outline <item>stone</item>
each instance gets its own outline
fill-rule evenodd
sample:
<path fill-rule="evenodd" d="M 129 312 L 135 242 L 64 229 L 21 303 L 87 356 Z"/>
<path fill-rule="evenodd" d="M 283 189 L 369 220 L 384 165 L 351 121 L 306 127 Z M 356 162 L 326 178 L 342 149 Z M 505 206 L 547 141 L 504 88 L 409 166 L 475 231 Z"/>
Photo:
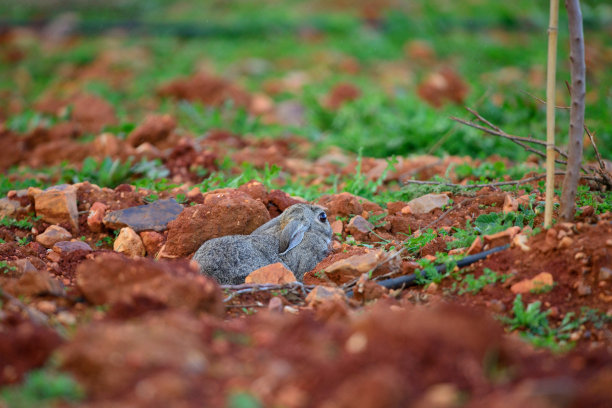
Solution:
<path fill-rule="evenodd" d="M 104 218 L 104 225 L 108 228 L 116 230 L 128 226 L 137 232 L 148 230 L 163 231 L 167 228 L 169 222 L 175 220 L 184 209 L 173 197 L 168 199 L 158 200 L 150 204 L 126 208 L 108 213 Z"/>
<path fill-rule="evenodd" d="M 397 265 L 389 265 L 388 261 L 394 254 L 394 252 L 385 252 L 381 250 L 375 250 L 361 255 L 355 255 L 338 261 L 333 263 L 324 269 L 325 274 L 333 281 L 337 282 L 358 277 L 365 273 L 376 270 L 380 265 L 387 264 L 392 268 Z M 399 259 L 397 257 L 393 259 Z"/>
<path fill-rule="evenodd" d="M 576 289 L 579 296 L 587 296 L 592 294 L 592 289 L 590 285 L 583 281 L 581 281 L 577 284 Z"/>
<path fill-rule="evenodd" d="M 261 201 L 265 204 L 268 200 L 268 195 L 266 187 L 262 183 L 258 181 L 252 180 L 240 186 L 237 190 L 245 193 L 250 196 L 254 199 Z"/>
<path fill-rule="evenodd" d="M 530 279 L 526 279 L 516 283 L 512 285 L 510 289 L 514 294 L 525 293 L 529 292 L 533 290 L 541 290 L 548 286 L 552 286 L 554 282 L 553 276 L 547 272 L 543 272 Z"/>
<path fill-rule="evenodd" d="M 378 299 L 386 295 L 390 291 L 384 287 L 369 279 L 368 278 L 367 274 L 362 274 L 359 278 L 353 290 L 353 295 L 356 300 L 363 303 L 370 302 L 374 300 Z"/>
<path fill-rule="evenodd" d="M 561 238 L 557 245 L 558 250 L 559 249 L 563 249 L 571 247 L 573 245 L 574 241 L 571 237 L 567 236 L 563 236 L 565 237 Z"/>
<path fill-rule="evenodd" d="M 21 207 L 20 202 L 15 200 L 10 199 L 6 197 L 0 199 L 0 219 L 6 217 L 12 217 L 16 215 L 19 211 Z"/>
<path fill-rule="evenodd" d="M 275 313 L 282 314 L 284 306 L 283 305 L 283 301 L 281 297 L 277 296 L 273 296 L 268 303 L 268 311 Z"/>
<path fill-rule="evenodd" d="M 345 293 L 342 289 L 335 287 L 320 286 L 318 285 L 309 293 L 305 300 L 307 305 L 311 307 L 315 307 L 325 302 L 333 301 L 337 301 L 346 302 L 346 297 Z"/>
<path fill-rule="evenodd" d="M 483 241 L 481 237 L 476 237 L 468 249 L 466 253 L 467 255 L 471 255 L 482 252 L 484 246 Z"/>
<path fill-rule="evenodd" d="M 608 281 L 612 279 L 612 269 L 611 269 L 607 267 L 601 267 L 599 271 L 598 277 L 600 281 Z"/>
<path fill-rule="evenodd" d="M 171 115 L 165 114 L 148 114 L 139 126 L 130 132 L 126 140 L 131 146 L 136 147 L 146 142 L 155 145 L 168 139 L 176 127 L 177 123 L 175 119 Z"/>
<path fill-rule="evenodd" d="M 207 312 L 219 316 L 223 314 L 224 309 L 222 301 L 223 297 L 219 287 L 214 280 L 200 274 L 196 267 L 185 261 L 155 261 L 145 258 L 129 258 L 117 253 L 105 253 L 90 260 L 86 260 L 77 266 L 76 273 L 76 285 L 87 300 L 96 305 L 124 303 L 131 304 L 135 299 L 146 298 L 171 308 L 182 308 Z"/>
<path fill-rule="evenodd" d="M 10 265 L 16 268 L 15 275 L 17 276 L 21 276 L 25 274 L 26 273 L 35 272 L 38 270 L 32 263 L 29 259 L 25 258 L 21 259 L 15 260 L 14 261 L 10 261 L 9 264 Z"/>
<path fill-rule="evenodd" d="M 120 232 L 116 238 L 113 245 L 113 251 L 121 253 L 130 257 L 136 257 L 145 255 L 145 248 L 143 243 L 140 237 L 131 227 L 125 227 L 121 228 Z"/>
<path fill-rule="evenodd" d="M 356 239 L 362 241 L 368 240 L 370 232 L 374 230 L 374 225 L 372 224 L 363 217 L 361 215 L 357 215 L 351 219 L 347 227 L 347 233 L 352 235 Z"/>
<path fill-rule="evenodd" d="M 92 248 L 85 242 L 76 240 L 77 241 L 60 241 L 54 244 L 52 248 L 53 251 L 61 255 L 62 255 L 78 251 L 84 251 L 91 252 Z"/>
<path fill-rule="evenodd" d="M 51 224 L 57 224 L 64 223 L 70 225 L 73 233 L 78 232 L 78 216 L 76 190 L 74 186 L 64 184 L 47 188 L 43 191 L 31 188 L 27 191 L 32 193 L 36 215 L 41 217 L 42 220 Z"/>
<path fill-rule="evenodd" d="M 502 211 L 505 215 L 506 214 L 510 212 L 514 212 L 518 211 L 518 209 L 519 203 L 517 199 L 513 197 L 509 194 L 506 194 L 504 198 L 504 202 L 503 204 Z"/>
<path fill-rule="evenodd" d="M 447 195 L 443 194 L 426 194 L 426 195 L 416 198 L 408 202 L 411 212 L 415 214 L 423 214 L 428 213 L 435 209 L 443 207 L 449 203 L 450 199 Z"/>
<path fill-rule="evenodd" d="M 157 254 L 161 248 L 164 242 L 165 238 L 162 234 L 154 231 L 144 231 L 139 234 L 147 254 L 153 256 Z"/>
<path fill-rule="evenodd" d="M 271 264 L 258 269 L 250 273 L 245 279 L 245 283 L 250 284 L 284 284 L 297 281 L 294 274 L 280 262 Z"/>
<path fill-rule="evenodd" d="M 343 232 L 343 223 L 341 220 L 337 220 L 330 223 L 330 224 L 332 231 L 333 234 L 337 236 L 339 235 L 341 236 Z"/>
<path fill-rule="evenodd" d="M 141 402 L 136 404 L 128 402 L 126 406 L 149 406 L 155 401 L 154 405 L 167 406 L 176 406 L 176 401 L 185 401 L 190 397 L 184 393 L 190 390 L 187 379 L 201 376 L 209 366 L 202 338 L 204 326 L 197 318 L 183 313 L 172 312 L 154 316 L 146 316 L 142 319 L 123 321 L 112 320 L 85 325 L 78 329 L 67 343 L 57 351 L 58 360 L 62 371 L 74 375 L 85 389 L 88 396 L 99 400 L 111 395 L 125 395 L 131 393 L 135 388 Z"/>
<path fill-rule="evenodd" d="M 206 241 L 210 239 L 227 235 L 242 234 L 249 234 L 261 225 L 270 220 L 270 215 L 265 205 L 261 202 L 252 198 L 246 194 L 235 190 L 231 190 L 218 193 L 207 193 L 204 198 L 204 203 L 185 208 L 177 219 L 169 223 L 167 240 L 157 256 L 161 258 L 175 258 L 186 257 L 193 253 Z"/>
<path fill-rule="evenodd" d="M 90 208 L 88 217 L 87 222 L 89 229 L 93 232 L 100 232 L 103 230 L 104 226 L 103 222 L 106 211 L 108 207 L 103 203 L 99 202 L 95 202 Z"/>
<path fill-rule="evenodd" d="M 35 296 L 49 294 L 56 296 L 64 296 L 64 290 L 61 284 L 46 271 L 33 270 L 29 269 L 17 280 L 12 280 L 7 283 L 4 288 L 5 290 L 15 296 Z"/>
<path fill-rule="evenodd" d="M 346 192 L 333 195 L 323 195 L 316 203 L 326 208 L 329 219 L 333 221 L 338 217 L 348 217 L 356 215 L 361 215 L 364 211 L 383 212 L 382 208 L 377 204 L 370 201 L 362 197 L 356 196 Z"/>
<path fill-rule="evenodd" d="M 292 205 L 304 202 L 300 200 L 291 196 L 285 192 L 281 190 L 271 190 L 267 196 L 269 204 L 276 206 L 279 211 L 282 212 Z"/>
<path fill-rule="evenodd" d="M 62 241 L 66 241 L 72 238 L 72 234 L 65 229 L 59 226 L 55 225 L 51 225 L 42 233 L 36 236 L 36 241 L 42 245 L 47 248 L 51 248 L 56 243 Z"/>
<path fill-rule="evenodd" d="M 507 228 L 507 229 L 494 234 L 486 235 L 482 237 L 486 247 L 487 245 L 491 248 L 505 245 L 511 243 L 514 237 L 520 233 L 521 228 L 517 226 Z"/>
<path fill-rule="evenodd" d="M 531 249 L 527 244 L 529 238 L 526 234 L 520 233 L 513 238 L 512 242 L 512 246 L 515 246 L 520 248 L 523 252 L 527 252 L 531 250 Z"/>

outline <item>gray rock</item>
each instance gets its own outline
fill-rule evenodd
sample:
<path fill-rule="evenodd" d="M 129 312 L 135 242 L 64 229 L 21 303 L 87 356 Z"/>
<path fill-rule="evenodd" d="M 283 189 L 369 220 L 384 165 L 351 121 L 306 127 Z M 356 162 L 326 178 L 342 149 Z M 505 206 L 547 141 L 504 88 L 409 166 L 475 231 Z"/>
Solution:
<path fill-rule="evenodd" d="M 0 199 L 0 218 L 8 217 L 12 217 L 18 212 L 21 207 L 20 202 L 16 201 L 5 197 Z"/>
<path fill-rule="evenodd" d="M 138 206 L 110 212 L 104 218 L 104 223 L 107 228 L 114 229 L 120 229 L 125 227 L 129 227 L 138 232 L 147 230 L 160 231 L 167 229 L 167 224 L 178 217 L 183 210 L 183 206 L 176 202 L 174 198 L 159 200 L 147 205 Z"/>

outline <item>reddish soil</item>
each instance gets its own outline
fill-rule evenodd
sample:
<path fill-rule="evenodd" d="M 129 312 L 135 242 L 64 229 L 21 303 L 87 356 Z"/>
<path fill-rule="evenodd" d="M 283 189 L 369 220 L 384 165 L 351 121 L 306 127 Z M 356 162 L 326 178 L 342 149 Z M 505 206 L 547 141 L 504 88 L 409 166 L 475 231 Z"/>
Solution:
<path fill-rule="evenodd" d="M 247 394 L 267 407 L 457 407 L 609 407 L 612 400 L 612 216 L 584 209 L 581 219 L 533 234 L 528 227 L 521 232 L 529 237 L 523 246 L 516 244 L 430 286 L 385 290 L 372 279 L 385 275 L 394 277 L 414 273 L 417 259 L 446 251 L 451 238 L 439 236 L 412 255 L 405 252 L 371 269 L 329 277 L 323 272 L 338 262 L 400 248 L 408 235 L 430 228 L 437 233 L 463 227 L 483 214 L 502 211 L 506 198 L 524 199 L 525 191 L 504 192 L 490 187 L 466 195 L 447 193 L 453 202 L 451 211 L 437 208 L 426 214 L 414 214 L 404 202 L 378 204 L 347 193 L 319 197 L 315 202 L 327 207 L 329 220 L 341 222 L 330 255 L 305 276 L 304 286 L 220 288 L 215 281 L 200 274 L 190 258 L 203 240 L 231 233 L 248 233 L 301 199 L 251 180 L 234 189 L 203 191 L 193 188 L 230 157 L 237 165 L 228 172 L 240 175 L 244 161 L 259 169 L 275 164 L 283 168 L 275 183 L 295 182 L 325 187 L 328 175 L 355 173 L 356 156 L 332 149 L 316 161 L 309 160 L 310 142 L 297 137 L 257 138 L 214 129 L 198 139 L 182 130 L 172 115 L 150 114 L 123 138 L 101 130 L 118 122 L 112 105 L 97 96 L 48 91 L 35 107 L 42 113 L 64 118 L 50 128 L 40 127 L 22 135 L 1 129 L 0 171 L 16 165 L 38 168 L 67 162 L 79 168 L 84 158 L 157 159 L 169 170 L 169 181 L 179 186 L 159 193 L 159 198 L 180 197 L 184 211 L 162 231 L 151 236 L 145 257 L 115 254 L 112 243 L 118 232 L 98 223 L 94 229 L 87 220 L 94 204 L 107 212 L 143 205 L 153 192 L 127 184 L 105 189 L 88 182 L 75 184 L 79 231 L 71 240 L 84 241 L 92 250 L 65 251 L 45 248 L 35 240 L 51 224 L 35 217 L 32 228 L 0 226 L 0 261 L 8 265 L 0 272 L 0 386 L 20 382 L 28 372 L 51 363 L 74 376 L 87 392 L 81 406 L 180 407 L 229 406 L 232 399 Z M 586 320 L 566 334 L 575 346 L 570 352 L 556 353 L 529 345 L 497 319 L 513 317 L 513 285 L 545 271 L 553 275 L 553 286 L 521 294 L 525 305 L 539 300 L 551 327 L 556 329 L 570 312 L 577 318 L 589 310 L 600 320 Z M 155 107 L 163 97 L 200 101 L 203 105 L 220 106 L 229 100 L 253 113 L 262 102 L 228 79 L 201 73 L 164 84 L 148 103 Z M 451 164 L 478 163 L 470 158 L 403 157 L 380 189 L 399 188 L 394 182 L 444 175 Z M 469 90 L 456 72 L 443 70 L 421 83 L 421 96 L 435 106 L 450 101 L 460 104 Z M 94 77 L 119 87 L 138 71 L 137 64 L 125 66 L 126 55 L 105 54 L 85 67 L 76 81 Z M 457 294 L 468 272 L 479 278 L 487 268 L 508 278 L 474 293 Z M 36 211 L 32 193 L 11 190 L 6 197 L 17 202 L 14 213 L 7 204 L 7 216 L 23 221 Z M 331 110 L 360 96 L 358 87 L 343 83 L 331 91 L 325 103 Z M 369 180 L 378 180 L 386 166 L 385 160 L 364 158 L 361 169 Z M 11 178 L 34 177 L 47 184 L 62 183 L 58 175 L 33 172 Z M 374 231 L 361 231 L 349 221 L 357 216 L 376 224 Z M 435 59 L 421 43 L 408 48 L 408 54 Z M 375 25 L 378 13 L 359 2 L 365 18 Z M 0 50 L 1 60 L 18 61 L 18 50 Z M 339 287 L 354 281 L 355 298 L 347 298 Z M 347 73 L 360 69 L 354 61 L 343 61 Z M 542 227 L 540 214 L 533 227 Z M 336 6 L 349 7 L 348 2 L 338 1 Z"/>

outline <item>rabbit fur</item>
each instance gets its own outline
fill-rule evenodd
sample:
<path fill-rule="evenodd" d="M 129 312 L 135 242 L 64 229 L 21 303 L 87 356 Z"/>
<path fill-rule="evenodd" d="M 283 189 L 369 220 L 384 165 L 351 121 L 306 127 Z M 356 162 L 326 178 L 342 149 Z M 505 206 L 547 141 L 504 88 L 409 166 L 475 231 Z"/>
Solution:
<path fill-rule="evenodd" d="M 281 262 L 301 281 L 305 273 L 315 267 L 329 252 L 329 246 L 332 236 L 332 230 L 323 207 L 307 204 L 294 204 L 288 208 L 279 216 L 262 225 L 249 235 L 232 235 L 208 240 L 198 249 L 193 258 L 199 264 L 201 273 L 214 277 L 221 284 L 242 284 L 249 273 L 270 264 Z"/>

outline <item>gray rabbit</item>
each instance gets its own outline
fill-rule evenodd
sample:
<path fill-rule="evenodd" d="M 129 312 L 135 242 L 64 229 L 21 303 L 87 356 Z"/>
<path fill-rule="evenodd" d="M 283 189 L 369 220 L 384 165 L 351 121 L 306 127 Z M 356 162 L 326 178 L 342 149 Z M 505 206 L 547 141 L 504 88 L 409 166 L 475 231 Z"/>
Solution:
<path fill-rule="evenodd" d="M 249 235 L 232 235 L 208 240 L 198 249 L 193 258 L 199 265 L 202 273 L 214 277 L 220 284 L 242 284 L 249 273 L 264 266 L 274 263 L 281 262 L 294 273 L 297 279 L 301 281 L 305 273 L 315 267 L 329 252 L 329 246 L 332 236 L 332 231 L 324 209 L 320 206 L 307 204 L 295 204 L 288 208 L 279 216 L 262 225 Z"/>

